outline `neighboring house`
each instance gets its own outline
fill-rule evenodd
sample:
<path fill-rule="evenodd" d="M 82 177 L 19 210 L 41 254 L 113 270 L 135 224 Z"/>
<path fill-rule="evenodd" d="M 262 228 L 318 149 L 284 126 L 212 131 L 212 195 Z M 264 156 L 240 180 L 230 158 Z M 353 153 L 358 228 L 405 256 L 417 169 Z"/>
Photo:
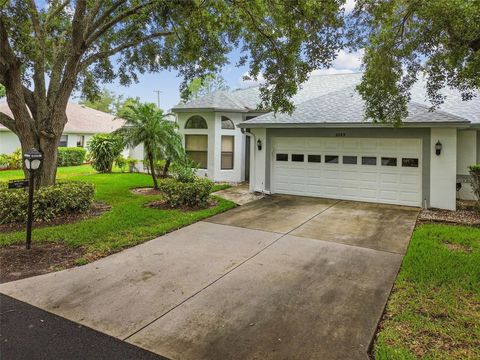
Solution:
<path fill-rule="evenodd" d="M 202 166 L 198 173 L 217 181 L 250 182 L 250 191 L 311 196 L 402 205 L 455 209 L 457 197 L 471 200 L 474 196 L 468 181 L 468 166 L 480 162 L 480 97 L 464 102 L 456 91 L 445 89 L 446 100 L 439 110 L 430 111 L 422 81 L 412 88 L 412 100 L 409 105 L 409 114 L 401 127 L 364 121 L 364 103 L 355 89 L 361 78 L 361 74 L 348 74 L 312 76 L 293 99 L 297 109 L 290 115 L 258 111 L 259 97 L 258 87 L 228 92 L 218 92 L 177 106 L 171 110 L 176 113 L 180 131 L 184 138 L 186 151 Z"/>
<path fill-rule="evenodd" d="M 123 120 L 119 119 L 115 119 L 114 115 L 109 114 L 74 103 L 68 103 L 66 112 L 68 121 L 64 128 L 64 132 L 61 137 L 59 146 L 66 147 L 86 147 L 88 141 L 95 133 L 110 133 L 117 129 L 123 125 Z M 0 154 L 8 154 L 13 152 L 20 147 L 20 143 L 18 137 L 7 128 L 0 124 Z M 5 101 L 0 104 L 0 112 L 13 116 L 7 103 Z"/>

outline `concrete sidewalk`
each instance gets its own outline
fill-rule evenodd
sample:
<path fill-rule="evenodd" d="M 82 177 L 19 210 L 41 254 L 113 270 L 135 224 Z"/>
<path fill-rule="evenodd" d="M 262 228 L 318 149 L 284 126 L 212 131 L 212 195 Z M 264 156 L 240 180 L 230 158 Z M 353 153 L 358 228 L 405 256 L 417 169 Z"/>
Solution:
<path fill-rule="evenodd" d="M 184 228 L 143 244 L 81 267 L 0 285 L 1 292 L 77 322 L 170 358 L 187 359 L 366 359 L 368 349 L 408 244 L 419 210 L 410 208 L 286 196 L 276 196 L 260 200 Z"/>

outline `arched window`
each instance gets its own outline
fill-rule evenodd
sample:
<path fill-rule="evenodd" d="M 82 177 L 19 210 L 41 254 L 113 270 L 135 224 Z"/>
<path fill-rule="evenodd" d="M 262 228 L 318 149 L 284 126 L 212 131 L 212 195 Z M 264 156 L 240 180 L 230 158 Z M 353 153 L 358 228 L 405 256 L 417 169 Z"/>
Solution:
<path fill-rule="evenodd" d="M 225 116 L 222 116 L 221 119 L 221 128 L 224 129 L 235 129 L 235 126 L 232 120 Z"/>
<path fill-rule="evenodd" d="M 185 129 L 208 129 L 206 120 L 202 117 L 198 115 L 194 115 L 188 119 L 185 125 Z"/>

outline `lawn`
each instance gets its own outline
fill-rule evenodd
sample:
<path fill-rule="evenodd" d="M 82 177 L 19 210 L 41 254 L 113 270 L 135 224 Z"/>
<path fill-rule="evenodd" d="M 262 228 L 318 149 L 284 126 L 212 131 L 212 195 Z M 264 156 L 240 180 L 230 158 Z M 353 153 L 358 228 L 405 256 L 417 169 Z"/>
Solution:
<path fill-rule="evenodd" d="M 59 242 L 72 247 L 84 247 L 86 255 L 77 261 L 82 264 L 87 259 L 108 254 L 115 251 L 138 244 L 236 206 L 231 202 L 220 198 L 216 198 L 218 202 L 216 206 L 207 209 L 195 211 L 161 210 L 143 206 L 159 197 L 134 194 L 129 190 L 136 187 L 152 187 L 152 179 L 149 175 L 134 173 L 126 173 L 98 174 L 89 166 L 59 168 L 58 179 L 79 180 L 94 183 L 96 191 L 96 200 L 109 204 L 113 208 L 99 216 L 68 224 L 39 228 L 33 231 L 33 244 L 43 242 Z M 0 246 L 14 244 L 23 242 L 25 238 L 25 231 L 0 233 Z M 24 174 L 20 171 L 0 171 L 0 181 L 22 178 Z"/>
<path fill-rule="evenodd" d="M 426 224 L 415 230 L 392 294 L 389 300 L 374 349 L 375 359 L 386 360 L 395 359 L 480 359 L 480 228 Z"/>

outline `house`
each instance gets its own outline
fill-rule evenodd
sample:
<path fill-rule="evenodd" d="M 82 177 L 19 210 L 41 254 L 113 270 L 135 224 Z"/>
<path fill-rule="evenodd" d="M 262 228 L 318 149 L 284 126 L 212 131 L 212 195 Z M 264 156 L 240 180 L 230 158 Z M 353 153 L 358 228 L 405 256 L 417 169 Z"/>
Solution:
<path fill-rule="evenodd" d="M 92 136 L 97 133 L 110 133 L 117 129 L 123 125 L 123 120 L 119 119 L 115 119 L 114 115 L 109 114 L 74 103 L 68 103 L 66 112 L 68 120 L 60 140 L 59 146 L 66 147 L 85 147 Z M 18 137 L 7 128 L 0 124 L 0 154 L 8 154 L 13 152 L 20 147 L 20 143 Z M 0 112 L 1 112 L 13 117 L 6 101 L 0 103 Z"/>
<path fill-rule="evenodd" d="M 408 105 L 409 114 L 401 127 L 366 122 L 363 115 L 364 103 L 355 89 L 361 78 L 361 73 L 312 76 L 293 99 L 297 109 L 290 115 L 256 110 L 260 101 L 258 86 L 229 92 L 219 92 L 176 106 L 172 110 L 176 115 L 187 153 L 200 164 L 199 175 L 208 177 L 216 181 L 249 182 L 251 191 L 321 197 L 421 207 L 430 207 L 453 210 L 456 206 L 456 198 L 474 199 L 468 179 L 468 166 L 480 162 L 480 97 L 464 102 L 456 91 L 445 89 L 446 101 L 438 110 L 432 112 L 426 99 L 424 83 L 419 81 L 412 90 L 412 100 Z"/>

